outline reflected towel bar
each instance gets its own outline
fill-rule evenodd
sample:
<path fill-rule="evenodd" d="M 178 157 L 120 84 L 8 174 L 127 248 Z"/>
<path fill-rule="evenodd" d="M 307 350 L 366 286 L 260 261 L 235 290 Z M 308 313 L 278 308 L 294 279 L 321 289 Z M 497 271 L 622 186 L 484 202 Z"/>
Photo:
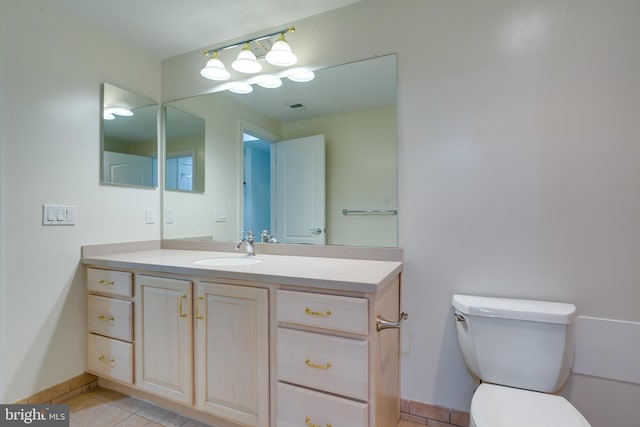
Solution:
<path fill-rule="evenodd" d="M 385 210 L 357 210 L 343 209 L 342 212 L 343 215 L 397 215 L 397 209 Z"/>

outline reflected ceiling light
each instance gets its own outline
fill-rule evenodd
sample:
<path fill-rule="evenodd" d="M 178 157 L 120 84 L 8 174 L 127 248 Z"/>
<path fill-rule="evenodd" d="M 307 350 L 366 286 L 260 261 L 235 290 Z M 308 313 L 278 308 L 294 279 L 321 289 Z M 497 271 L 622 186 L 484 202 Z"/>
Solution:
<path fill-rule="evenodd" d="M 240 83 L 236 85 L 235 85 L 228 89 L 230 91 L 234 93 L 241 94 L 247 94 L 252 92 L 254 88 L 250 85 L 245 83 Z"/>
<path fill-rule="evenodd" d="M 264 80 L 257 83 L 260 86 L 266 88 L 277 88 L 283 85 L 281 78 L 272 78 L 270 79 Z"/>
<path fill-rule="evenodd" d="M 130 110 L 125 108 L 119 107 L 105 107 L 103 111 L 103 117 L 107 120 L 111 120 L 115 119 L 115 116 L 122 116 L 127 117 L 132 116 L 135 114 Z"/>
<path fill-rule="evenodd" d="M 299 72 L 295 72 L 290 75 L 286 76 L 291 80 L 295 82 L 308 82 L 314 79 L 316 74 L 312 71 L 302 71 L 302 70 Z"/>
<path fill-rule="evenodd" d="M 208 79 L 220 81 L 230 79 L 230 73 L 226 69 L 223 63 L 219 58 L 218 51 L 214 51 L 211 57 L 206 64 L 204 68 L 200 72 L 202 76 Z"/>
<path fill-rule="evenodd" d="M 240 72 L 250 74 L 254 74 L 259 72 L 262 70 L 262 66 L 257 60 L 255 54 L 251 51 L 249 43 L 245 43 L 242 49 L 239 53 L 235 61 L 233 61 L 232 66 L 233 69 Z"/>
<path fill-rule="evenodd" d="M 271 64 L 277 66 L 289 66 L 294 65 L 297 61 L 297 56 L 292 52 L 291 48 L 285 38 L 284 33 L 281 33 L 277 40 L 273 45 L 270 51 L 265 56 L 266 60 Z"/>

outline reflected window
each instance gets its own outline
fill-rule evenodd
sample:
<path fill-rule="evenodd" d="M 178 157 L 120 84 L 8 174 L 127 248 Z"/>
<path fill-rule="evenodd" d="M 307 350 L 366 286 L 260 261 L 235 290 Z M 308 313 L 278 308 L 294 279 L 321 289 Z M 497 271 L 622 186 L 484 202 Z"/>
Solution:
<path fill-rule="evenodd" d="M 167 158 L 166 165 L 166 189 L 170 190 L 193 191 L 193 186 L 194 175 L 193 170 L 194 158 L 193 154 Z"/>

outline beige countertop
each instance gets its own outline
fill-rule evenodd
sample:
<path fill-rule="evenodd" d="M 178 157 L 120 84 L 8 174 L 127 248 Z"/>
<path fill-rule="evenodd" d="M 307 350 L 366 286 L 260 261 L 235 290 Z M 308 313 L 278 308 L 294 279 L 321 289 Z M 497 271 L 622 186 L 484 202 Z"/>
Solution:
<path fill-rule="evenodd" d="M 124 269 L 137 271 L 180 274 L 208 279 L 229 279 L 278 284 L 293 285 L 347 291 L 374 293 L 378 292 L 394 279 L 402 270 L 403 262 L 354 259 L 260 254 L 255 255 L 263 262 L 249 265 L 233 266 L 212 266 L 193 264 L 197 260 L 218 257 L 238 257 L 243 255 L 238 252 L 227 252 L 192 250 L 162 249 L 153 249 L 130 252 L 86 256 L 82 258 L 82 263 L 91 266 L 114 269 Z"/>

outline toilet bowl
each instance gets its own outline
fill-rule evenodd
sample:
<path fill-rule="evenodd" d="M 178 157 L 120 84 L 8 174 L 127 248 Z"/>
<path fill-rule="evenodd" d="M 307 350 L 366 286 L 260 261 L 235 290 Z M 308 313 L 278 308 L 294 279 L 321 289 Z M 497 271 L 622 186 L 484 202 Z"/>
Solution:
<path fill-rule="evenodd" d="M 472 399 L 470 415 L 471 420 L 470 427 L 590 427 L 590 425 L 580 412 L 564 398 L 560 396 L 484 383 L 477 388 Z"/>
<path fill-rule="evenodd" d="M 465 363 L 470 372 L 480 384 L 472 398 L 470 416 L 470 427 L 590 427 L 589 423 L 576 408 L 564 398 L 555 394 L 564 384 L 569 374 L 573 356 L 573 323 L 576 317 L 576 308 L 572 304 L 463 295 L 453 295 L 453 303 L 458 339 Z"/>

